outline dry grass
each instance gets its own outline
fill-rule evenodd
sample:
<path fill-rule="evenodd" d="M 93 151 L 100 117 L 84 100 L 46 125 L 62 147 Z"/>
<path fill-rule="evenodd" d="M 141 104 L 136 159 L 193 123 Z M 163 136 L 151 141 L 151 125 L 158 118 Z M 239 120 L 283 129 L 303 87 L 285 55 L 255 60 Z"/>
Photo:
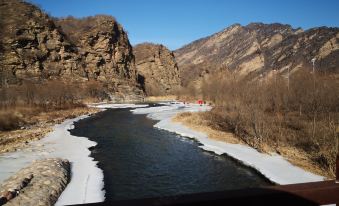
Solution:
<path fill-rule="evenodd" d="M 0 111 L 0 131 L 3 130 L 3 131 L 8 130 L 16 129 L 18 128 L 25 123 L 23 119 L 21 114 L 16 112 L 8 111 Z"/>
<path fill-rule="evenodd" d="M 168 101 L 177 100 L 177 96 L 173 95 L 166 95 L 164 96 L 149 96 L 145 98 L 145 101 L 151 101 L 149 102 L 160 101 Z"/>
<path fill-rule="evenodd" d="M 185 112 L 186 113 L 181 113 L 174 117 L 172 121 L 181 123 L 190 128 L 207 134 L 209 138 L 233 144 L 247 144 L 241 139 L 243 138 L 238 137 L 231 132 L 224 131 L 220 130 L 223 128 L 215 128 L 214 123 L 210 121 L 208 112 L 195 113 Z M 269 153 L 276 152 L 281 155 L 294 165 L 302 168 L 308 171 L 324 176 L 328 178 L 333 178 L 333 175 L 327 171 L 323 169 L 311 159 L 311 155 L 302 150 L 292 147 L 288 145 L 281 145 L 278 147 L 273 147 L 267 144 L 261 145 L 261 152 Z"/>
<path fill-rule="evenodd" d="M 0 87 L 0 152 L 11 151 L 25 146 L 28 142 L 42 138 L 50 131 L 53 125 L 59 123 L 68 118 L 73 118 L 83 114 L 89 114 L 97 111 L 96 109 L 88 108 L 82 103 L 84 100 L 101 101 L 105 97 L 103 85 L 97 82 L 89 82 L 86 84 L 78 84 L 74 82 L 66 82 L 59 79 L 57 80 L 52 80 L 40 83 L 25 81 L 21 84 L 8 87 Z"/>
<path fill-rule="evenodd" d="M 22 122 L 26 122 L 21 126 L 21 128 L 9 131 L 0 131 L 0 153 L 14 151 L 25 147 L 29 142 L 38 140 L 44 137 L 48 132 L 52 131 L 52 127 L 56 124 L 60 123 L 66 119 L 70 118 L 74 118 L 81 115 L 87 114 L 91 114 L 100 111 L 94 108 L 82 107 L 75 108 L 62 110 L 58 110 L 46 112 L 39 112 L 38 113 L 39 109 L 32 109 L 26 108 L 16 109 L 16 113 L 25 113 L 19 115 Z M 36 113 L 31 113 L 34 111 Z"/>
<path fill-rule="evenodd" d="M 187 88 L 181 96 L 189 96 L 196 99 L 202 96 L 204 100 L 213 102 L 214 108 L 203 116 L 210 122 L 212 128 L 233 133 L 248 145 L 262 152 L 281 152 L 293 162 L 302 165 L 310 165 L 309 169 L 330 177 L 334 178 L 339 135 L 339 97 L 336 93 L 339 89 L 339 80 L 336 76 L 319 73 L 311 73 L 307 67 L 293 73 L 287 82 L 285 77 L 277 73 L 273 78 L 269 77 L 253 80 L 239 77 L 231 71 L 223 71 L 212 74 L 202 80 L 200 89 Z"/>
<path fill-rule="evenodd" d="M 334 178 L 333 174 L 329 173 L 329 171 L 322 168 L 312 160 L 312 156 L 304 151 L 287 145 L 285 146 L 280 146 L 277 148 L 275 148 L 276 152 L 281 155 L 294 165 L 302 168 L 313 173 L 323 176 L 327 178 L 332 179 Z"/>
<path fill-rule="evenodd" d="M 43 127 L 37 127 L 39 126 L 32 127 L 28 129 L 22 129 L 3 132 L 0 132 L 0 153 L 16 151 L 21 149 L 27 146 L 29 142 L 38 140 L 42 138 L 51 131 L 52 131 L 52 125 L 46 125 Z"/>
<path fill-rule="evenodd" d="M 235 135 L 230 132 L 221 131 L 214 128 L 212 128 L 211 123 L 205 118 L 206 114 L 207 113 L 200 112 L 202 113 L 195 113 L 185 112 L 177 115 L 172 119 L 172 121 L 181 123 L 188 127 L 189 127 L 197 131 L 199 131 L 207 134 L 209 138 L 234 144 L 244 144 L 244 142 L 240 139 L 236 138 Z"/>

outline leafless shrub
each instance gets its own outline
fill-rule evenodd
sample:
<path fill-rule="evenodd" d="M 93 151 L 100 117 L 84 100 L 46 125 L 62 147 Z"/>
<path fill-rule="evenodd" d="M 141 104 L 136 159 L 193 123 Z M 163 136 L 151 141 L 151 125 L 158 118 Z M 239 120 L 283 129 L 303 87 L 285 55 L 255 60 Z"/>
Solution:
<path fill-rule="evenodd" d="M 303 69 L 290 76 L 289 86 L 287 79 L 279 75 L 265 79 L 259 79 L 251 81 L 240 78 L 230 72 L 225 71 L 211 75 L 202 81 L 200 93 L 204 99 L 214 102 L 215 108 L 205 117 L 213 120 L 214 127 L 223 130 L 232 131 L 244 140 L 248 144 L 260 150 L 265 150 L 264 145 L 268 145 L 272 148 L 279 148 L 280 145 L 289 145 L 307 152 L 315 163 L 330 171 L 334 174 L 334 168 L 337 148 L 336 141 L 338 137 L 339 105 L 339 81 L 335 77 L 318 74 L 313 74 Z M 196 92 L 186 88 L 185 95 L 197 96 Z"/>

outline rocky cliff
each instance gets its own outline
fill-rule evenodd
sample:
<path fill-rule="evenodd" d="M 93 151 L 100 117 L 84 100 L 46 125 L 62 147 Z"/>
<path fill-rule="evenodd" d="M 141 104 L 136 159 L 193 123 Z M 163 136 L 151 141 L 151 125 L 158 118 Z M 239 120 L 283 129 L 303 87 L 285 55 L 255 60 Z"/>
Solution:
<path fill-rule="evenodd" d="M 85 74 L 88 79 L 93 79 L 108 83 L 108 84 L 115 93 L 116 98 L 122 97 L 124 93 L 129 93 L 139 95 L 143 94 L 138 85 L 133 52 L 127 34 L 122 27 L 113 17 L 104 15 L 97 15 L 99 16 L 89 17 L 78 19 L 71 17 L 56 20 L 56 24 L 61 27 L 62 30 L 73 44 L 75 44 L 85 66 Z"/>
<path fill-rule="evenodd" d="M 63 19 L 55 19 L 50 17 L 38 8 L 32 4 L 17 0 L 0 0 L 1 20 L 1 54 L 0 63 L 1 67 L 0 74 L 1 85 L 19 84 L 23 81 L 27 80 L 37 82 L 44 81 L 50 79 L 61 79 L 67 81 L 87 83 L 90 80 L 98 81 L 105 85 L 108 93 L 112 100 L 128 100 L 137 99 L 144 95 L 137 81 L 133 52 L 126 33 L 113 17 L 107 16 L 99 16 L 76 19 L 71 17 Z"/>
<path fill-rule="evenodd" d="M 174 54 L 164 46 L 162 45 L 148 43 L 145 43 L 134 46 L 134 52 L 136 63 L 137 70 L 139 74 L 139 78 L 144 86 L 145 90 L 148 95 L 164 95 L 169 94 L 180 88 L 180 80 L 178 67 L 174 57 Z"/>
<path fill-rule="evenodd" d="M 198 79 L 208 73 L 225 69 L 233 71 L 237 74 L 245 76 L 256 77 L 260 75 L 266 75 L 277 69 L 281 73 L 286 73 L 288 69 L 293 72 L 303 67 L 308 68 L 312 67 L 311 59 L 316 58 L 316 70 L 326 72 L 339 72 L 338 64 L 339 50 L 338 37 L 339 39 L 339 29 L 323 27 L 311 29 L 304 31 L 299 28 L 294 30 L 290 25 L 253 23 L 246 26 L 235 24 L 219 32 L 208 37 L 197 40 L 175 51 L 175 55 L 180 69 L 180 73 L 184 85 L 187 85 L 191 80 Z"/>
<path fill-rule="evenodd" d="M 80 57 L 77 53 L 75 46 L 65 39 L 65 37 L 58 29 L 50 18 L 38 8 L 28 3 L 19 1 L 11 0 L 8 1 L 2 0 L 0 2 L 1 18 L 0 22 L 1 26 L 1 55 L 0 59 L 1 69 L 0 73 L 1 81 L 1 85 L 8 84 L 17 84 L 24 80 L 38 81 L 51 78 L 58 76 L 70 77 L 75 76 L 80 79 L 85 77 L 80 64 Z"/>

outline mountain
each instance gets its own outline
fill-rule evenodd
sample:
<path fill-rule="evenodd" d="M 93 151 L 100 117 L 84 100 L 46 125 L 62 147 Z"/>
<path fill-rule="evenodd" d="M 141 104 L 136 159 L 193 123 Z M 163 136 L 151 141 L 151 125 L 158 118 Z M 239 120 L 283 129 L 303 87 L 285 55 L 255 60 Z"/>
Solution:
<path fill-rule="evenodd" d="M 75 75 L 80 79 L 85 77 L 80 62 L 80 57 L 76 51 L 76 47 L 70 43 L 55 25 L 51 18 L 36 7 L 28 3 L 19 1 L 11 0 L 7 1 L 1 0 L 0 4 L 1 18 L 0 22 L 1 28 L 1 57 L 0 61 L 1 67 L 1 80 L 2 85 L 7 84 L 15 84 L 19 83 L 23 80 L 27 80 L 38 81 L 44 78 L 51 78 L 57 76 L 63 76 L 67 77 Z"/>
<path fill-rule="evenodd" d="M 60 27 L 62 31 L 76 47 L 78 52 L 82 58 L 82 62 L 87 79 L 92 79 L 108 83 L 109 87 L 116 92 L 114 96 L 122 96 L 126 93 L 136 94 L 140 95 L 142 91 L 139 87 L 137 80 L 137 76 L 134 59 L 133 50 L 126 33 L 123 28 L 112 16 L 102 15 L 97 15 L 97 16 L 78 19 L 71 17 L 55 20 L 56 24 Z M 115 99 L 119 97 L 111 97 Z"/>
<path fill-rule="evenodd" d="M 304 31 L 301 28 L 295 29 L 289 25 L 277 24 L 252 23 L 246 26 L 235 24 L 219 32 L 212 35 L 195 41 L 179 49 L 174 52 L 179 67 L 183 85 L 188 85 L 188 83 L 214 71 L 226 69 L 235 72 L 236 74 L 248 77 L 257 77 L 260 75 L 267 75 L 276 70 L 281 73 L 286 73 L 288 69 L 293 72 L 301 68 L 312 68 L 311 59 L 316 58 L 315 66 L 318 71 L 338 73 L 339 49 L 338 39 L 339 37 L 339 29 L 323 27 L 315 28 Z"/>
<path fill-rule="evenodd" d="M 172 93 L 180 88 L 181 82 L 180 84 L 179 70 L 173 53 L 164 46 L 163 45 L 148 43 L 142 43 L 144 44 L 139 44 L 134 47 L 134 51 L 136 66 L 139 76 L 143 83 L 147 95 L 164 95 Z"/>
<path fill-rule="evenodd" d="M 134 62 L 134 55 L 126 33 L 120 24 L 118 24 L 114 18 L 109 16 L 101 16 L 89 17 L 81 19 L 70 18 L 60 19 L 54 19 L 50 17 L 39 8 L 27 2 L 16 0 L 0 0 L 0 10 L 1 16 L 0 23 L 1 29 L 0 34 L 1 40 L 0 55 L 0 78 L 1 86 L 21 84 L 24 81 L 29 81 L 37 83 L 53 79 L 60 79 L 64 81 L 72 82 L 85 83 L 91 80 L 97 81 L 106 85 L 107 92 L 113 100 L 129 100 L 141 98 L 143 93 L 138 82 Z"/>

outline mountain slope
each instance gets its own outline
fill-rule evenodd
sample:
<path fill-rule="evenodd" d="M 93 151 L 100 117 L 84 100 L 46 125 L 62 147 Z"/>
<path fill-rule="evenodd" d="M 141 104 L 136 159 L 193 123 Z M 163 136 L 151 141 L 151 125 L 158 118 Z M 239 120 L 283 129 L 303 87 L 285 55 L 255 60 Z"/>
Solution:
<path fill-rule="evenodd" d="M 178 62 L 183 83 L 185 86 L 192 80 L 196 79 L 208 73 L 221 69 L 227 69 L 235 72 L 240 75 L 256 77 L 260 75 L 267 75 L 273 70 L 277 70 L 282 73 L 287 72 L 288 69 L 295 71 L 302 67 L 311 67 L 311 59 L 316 58 L 316 64 L 317 70 L 329 72 L 339 72 L 338 64 L 339 50 L 338 37 L 339 39 L 339 29 L 326 27 L 316 28 L 305 31 L 301 29 L 293 29 L 290 25 L 253 23 L 246 26 L 242 26 L 238 24 L 233 25 L 227 28 L 222 31 L 205 38 L 193 42 L 175 51 L 175 55 Z"/>

